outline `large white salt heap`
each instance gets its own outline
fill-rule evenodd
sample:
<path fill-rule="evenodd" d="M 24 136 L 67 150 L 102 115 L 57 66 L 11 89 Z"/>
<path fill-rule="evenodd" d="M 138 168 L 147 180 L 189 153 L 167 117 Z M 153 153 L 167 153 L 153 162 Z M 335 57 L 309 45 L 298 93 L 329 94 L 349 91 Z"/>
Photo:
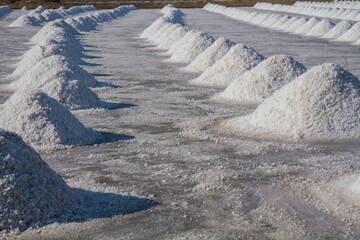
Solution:
<path fill-rule="evenodd" d="M 173 63 L 189 63 L 195 59 L 198 55 L 213 44 L 214 40 L 209 34 L 199 31 L 191 30 L 187 33 L 172 46 L 169 51 L 172 55 L 169 61 Z"/>
<path fill-rule="evenodd" d="M 185 71 L 192 72 L 201 72 L 205 71 L 208 67 L 212 66 L 215 62 L 221 59 L 230 49 L 232 47 L 236 44 L 235 43 L 231 41 L 224 38 L 219 38 L 209 47 L 201 53 L 188 65 L 184 68 Z"/>
<path fill-rule="evenodd" d="M 282 87 L 296 78 L 307 70 L 303 65 L 297 62 L 291 57 L 284 55 L 275 55 L 267 59 L 260 63 L 255 67 L 232 81 L 229 85 L 216 99 L 222 102 L 222 101 L 254 105 L 259 104 Z"/>
<path fill-rule="evenodd" d="M 189 83 L 195 85 L 213 87 L 226 88 L 231 81 L 242 74 L 246 71 L 251 69 L 259 63 L 264 60 L 264 57 L 258 53 L 253 49 L 246 46 L 242 44 L 236 44 L 219 60 L 215 64 L 208 68 L 197 78 L 189 81 Z"/>
<path fill-rule="evenodd" d="M 21 137 L 13 133 L 0 129 L 0 144 L 1 148 L 0 155 L 0 217 L 0 231 L 13 231 L 17 229 L 21 231 L 25 230 L 30 227 L 35 227 L 43 225 L 51 219 L 70 215 L 82 202 L 82 197 L 69 187 L 66 184 L 63 179 L 42 160 L 39 154 L 35 152 L 32 148 L 25 144 Z"/>
<path fill-rule="evenodd" d="M 41 26 L 41 22 L 37 19 L 35 17 L 27 15 L 23 15 L 9 25 L 11 27 L 19 27 L 36 26 Z"/>
<path fill-rule="evenodd" d="M 326 141 L 338 141 L 348 139 L 360 138 L 360 98 L 359 94 L 360 88 L 360 83 L 358 79 L 338 65 L 330 63 L 326 63 L 312 68 L 285 86 L 268 98 L 252 113 L 248 115 L 228 120 L 222 125 L 226 131 L 243 135 L 273 139 L 285 140 Z"/>
<path fill-rule="evenodd" d="M 29 91 L 22 91 L 18 90 L 2 105 L 0 105 L 0 112 L 2 113 L 0 117 L 0 128 L 12 131 L 22 136 L 25 142 L 36 149 L 43 150 L 51 149 L 65 145 L 73 145 L 90 144 L 95 142 L 101 137 L 99 133 L 85 127 L 70 111 L 55 100 L 39 90 Z"/>
<path fill-rule="evenodd" d="M 72 110 L 90 108 L 100 107 L 103 105 L 101 100 L 89 89 L 89 85 L 96 85 L 97 82 L 94 77 L 79 66 L 73 63 L 63 56 L 57 55 L 53 55 L 42 59 L 37 63 L 18 80 L 13 82 L 10 86 L 17 90 L 40 89 L 63 105 Z"/>

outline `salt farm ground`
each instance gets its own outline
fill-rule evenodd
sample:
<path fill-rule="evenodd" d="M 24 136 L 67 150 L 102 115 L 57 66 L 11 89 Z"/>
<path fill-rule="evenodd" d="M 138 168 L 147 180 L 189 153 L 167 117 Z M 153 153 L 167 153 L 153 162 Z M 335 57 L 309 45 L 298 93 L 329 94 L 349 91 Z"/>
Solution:
<path fill-rule="evenodd" d="M 73 112 L 84 124 L 97 130 L 115 134 L 118 141 L 90 146 L 85 146 L 41 155 L 43 159 L 73 187 L 94 191 L 134 196 L 153 200 L 160 204 L 144 211 L 105 218 L 100 216 L 88 221 L 77 221 L 64 224 L 54 223 L 38 229 L 28 230 L 21 234 L 12 237 L 18 239 L 277 239 L 358 239 L 360 235 L 360 205 L 350 199 L 343 190 L 360 170 L 360 150 L 357 144 L 335 144 L 329 145 L 295 144 L 256 140 L 222 134 L 218 130 L 218 124 L 228 118 L 252 112 L 254 108 L 216 103 L 209 99 L 220 89 L 196 87 L 187 84 L 187 80 L 192 79 L 198 75 L 179 72 L 178 67 L 184 66 L 163 62 L 166 57 L 162 56 L 146 42 L 138 38 L 142 31 L 161 15 L 160 10 L 137 10 L 109 23 L 99 26 L 97 30 L 79 36 L 91 58 L 85 60 L 90 64 L 82 66 L 100 81 L 109 82 L 120 87 L 92 89 L 105 101 L 123 104 L 112 110 L 82 110 Z M 251 46 L 266 57 L 276 54 L 289 54 L 308 68 L 326 62 L 338 63 L 356 76 L 360 77 L 360 48 L 346 44 L 276 32 L 237 21 L 224 16 L 199 9 L 184 9 L 186 26 L 207 32 L 215 38 L 222 37 Z M 10 67 L 29 47 L 25 44 L 40 28 L 6 28 L 22 13 L 14 11 L 0 21 L 0 75 L 2 79 L 13 71 Z M 3 103 L 12 93 L 0 89 L 0 98 Z"/>

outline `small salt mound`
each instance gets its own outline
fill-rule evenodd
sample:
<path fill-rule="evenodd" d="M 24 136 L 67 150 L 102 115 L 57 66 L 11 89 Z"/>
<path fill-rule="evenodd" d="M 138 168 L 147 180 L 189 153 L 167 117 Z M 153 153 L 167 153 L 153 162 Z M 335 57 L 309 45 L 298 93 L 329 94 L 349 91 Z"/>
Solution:
<path fill-rule="evenodd" d="M 309 36 L 320 37 L 322 36 L 329 32 L 335 25 L 335 24 L 327 19 L 323 19 L 317 24 L 309 31 L 304 35 Z"/>
<path fill-rule="evenodd" d="M 159 49 L 168 50 L 178 41 L 188 32 L 189 32 L 189 29 L 179 24 L 172 24 L 173 26 L 166 31 L 158 40 L 156 43 L 158 44 L 157 48 Z"/>
<path fill-rule="evenodd" d="M 43 11 L 41 14 L 47 22 L 53 21 L 57 19 L 62 18 L 62 17 L 59 13 L 54 10 L 50 9 L 46 9 L 48 10 Z"/>
<path fill-rule="evenodd" d="M 40 226 L 50 219 L 71 214 L 82 202 L 82 197 L 69 187 L 66 184 L 63 179 L 42 160 L 39 154 L 35 152 L 32 148 L 25 144 L 21 137 L 13 133 L 0 129 L 0 144 L 1 148 L 0 155 L 0 164 L 1 168 L 0 181 L 1 182 L 0 189 L 1 194 L 0 201 L 0 231 L 12 231 L 16 229 L 23 231 L 30 227 Z"/>
<path fill-rule="evenodd" d="M 94 76 L 89 73 L 83 69 L 78 65 L 70 61 L 70 59 L 60 55 L 53 55 L 48 57 L 41 60 L 38 65 L 34 70 L 27 71 L 20 79 L 11 83 L 10 86 L 16 89 L 20 88 L 25 85 L 30 84 L 32 82 L 27 83 L 27 78 L 38 78 L 45 77 L 53 73 L 55 77 L 59 72 L 66 72 L 67 79 L 76 79 L 82 81 L 86 86 L 91 87 L 95 87 L 98 83 Z"/>
<path fill-rule="evenodd" d="M 219 38 L 208 48 L 197 56 L 191 63 L 184 68 L 185 71 L 192 72 L 201 72 L 205 71 L 208 67 L 212 66 L 215 62 L 219 60 L 229 51 L 231 47 L 235 45 L 235 43 L 231 41 L 224 38 Z"/>
<path fill-rule="evenodd" d="M 292 17 L 288 15 L 285 15 L 272 25 L 270 26 L 269 27 L 273 29 L 278 29 L 284 24 L 292 19 Z"/>
<path fill-rule="evenodd" d="M 215 64 L 208 68 L 197 78 L 189 81 L 190 84 L 213 87 L 226 88 L 231 81 L 235 78 L 242 74 L 246 71 L 251 69 L 259 63 L 264 60 L 264 57 L 258 53 L 253 49 L 246 46 L 242 44 L 236 44 L 218 61 Z"/>
<path fill-rule="evenodd" d="M 310 31 L 313 27 L 319 23 L 321 21 L 318 18 L 314 17 L 312 17 L 312 18 L 299 28 L 293 33 L 297 34 L 301 34 L 299 35 L 305 34 Z"/>
<path fill-rule="evenodd" d="M 43 59 L 35 65 L 34 65 L 32 69 L 25 73 L 19 80 L 14 82 L 11 86 L 16 86 L 19 90 L 40 89 L 50 97 L 54 98 L 60 103 L 71 110 L 101 107 L 104 105 L 97 95 L 90 90 L 88 86 L 86 86 L 84 81 L 83 76 L 76 75 L 69 63 L 61 56 L 54 55 Z"/>
<path fill-rule="evenodd" d="M 28 11 L 29 10 L 28 7 L 25 6 L 21 8 L 21 11 Z"/>
<path fill-rule="evenodd" d="M 47 57 L 55 55 L 61 55 L 68 58 L 72 61 L 76 63 L 81 63 L 83 62 L 81 58 L 83 55 L 80 50 L 76 51 L 76 49 L 71 49 L 67 48 L 60 44 L 51 43 L 44 46 L 36 45 L 29 49 L 22 57 L 16 68 L 6 79 L 17 79 L 33 68 L 38 62 Z"/>
<path fill-rule="evenodd" d="M 274 14 L 274 15 L 270 17 L 265 21 L 260 24 L 261 26 L 266 27 L 270 27 L 282 18 L 282 16 L 277 14 Z"/>
<path fill-rule="evenodd" d="M 16 91 L 0 108 L 2 114 L 0 117 L 0 128 L 15 132 L 23 137 L 24 141 L 36 149 L 43 150 L 51 149 L 63 145 L 71 145 L 90 144 L 96 142 L 100 137 L 99 133 L 85 127 L 70 111 L 55 100 L 39 90 L 33 91 Z"/>
<path fill-rule="evenodd" d="M 301 27 L 307 23 L 308 21 L 308 19 L 304 17 L 301 18 L 294 22 L 290 25 L 289 25 L 287 29 L 284 29 L 284 31 L 288 32 L 292 32 L 292 33 L 296 31 Z"/>
<path fill-rule="evenodd" d="M 169 4 L 167 5 L 160 10 L 161 13 L 164 14 L 165 14 L 174 9 L 176 8 L 172 5 L 170 4 Z"/>
<path fill-rule="evenodd" d="M 338 38 L 339 37 L 349 30 L 352 26 L 352 24 L 350 22 L 346 21 L 342 21 L 337 24 L 327 33 L 323 36 L 323 38 L 327 38 L 329 39 L 334 38 Z"/>
<path fill-rule="evenodd" d="M 283 139 L 313 141 L 338 141 L 346 139 L 360 138 L 360 117 L 359 113 L 360 109 L 360 83 L 358 79 L 338 65 L 330 63 L 326 63 L 321 65 L 313 67 L 290 83 L 286 85 L 267 99 L 252 113 L 248 115 L 228 120 L 223 125 L 226 131 L 244 135 L 267 138 Z"/>
<path fill-rule="evenodd" d="M 169 11 L 163 16 L 166 21 L 175 24 L 183 24 L 183 19 L 184 13 L 180 10 L 175 8 L 173 9 L 169 9 Z"/>
<path fill-rule="evenodd" d="M 169 60 L 169 61 L 175 63 L 189 63 L 194 60 L 197 56 L 207 48 L 211 46 L 214 40 L 211 36 L 206 33 L 198 31 L 191 30 L 187 33 L 168 50 L 173 54 Z"/>
<path fill-rule="evenodd" d="M 360 39 L 360 22 L 354 24 L 351 28 L 338 38 L 334 41 L 347 42 L 352 42 L 356 41 Z"/>
<path fill-rule="evenodd" d="M 72 26 L 79 31 L 83 32 L 87 32 L 95 29 L 97 25 L 97 23 L 88 16 L 78 16 L 73 18 L 77 23 L 76 27 Z"/>
<path fill-rule="evenodd" d="M 35 26 L 41 26 L 41 22 L 32 16 L 27 15 L 23 15 L 9 25 L 9 27 L 18 27 Z"/>
<path fill-rule="evenodd" d="M 278 30 L 282 31 L 286 31 L 289 27 L 291 25 L 295 22 L 299 20 L 301 18 L 297 17 L 292 17 L 291 19 L 280 26 L 279 25 Z"/>
<path fill-rule="evenodd" d="M 275 55 L 267 59 L 260 63 L 255 67 L 232 81 L 226 89 L 216 99 L 220 101 L 226 101 L 251 105 L 259 104 L 286 84 L 290 82 L 307 70 L 303 65 L 297 62 L 291 57 L 283 55 Z"/>
<path fill-rule="evenodd" d="M 36 42 L 37 41 L 36 39 L 42 38 L 45 34 L 52 31 L 51 28 L 57 27 L 62 28 L 68 32 L 74 35 L 79 35 L 80 33 L 75 29 L 63 20 L 61 18 L 60 20 L 56 20 L 48 23 L 45 25 L 33 36 L 31 40 L 32 42 Z"/>

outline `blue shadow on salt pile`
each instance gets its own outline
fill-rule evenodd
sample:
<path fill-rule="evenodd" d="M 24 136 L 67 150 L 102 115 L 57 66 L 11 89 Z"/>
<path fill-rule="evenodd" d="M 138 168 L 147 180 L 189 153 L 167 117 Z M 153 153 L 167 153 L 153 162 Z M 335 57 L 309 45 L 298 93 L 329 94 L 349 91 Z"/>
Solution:
<path fill-rule="evenodd" d="M 98 84 L 94 87 L 97 88 L 109 87 L 112 88 L 120 88 L 122 87 L 108 82 L 98 82 Z M 95 76 L 95 74 L 92 75 Z M 105 75 L 106 74 L 102 75 L 105 76 Z"/>
<path fill-rule="evenodd" d="M 118 215 L 123 215 L 137 212 L 145 210 L 155 206 L 159 205 L 159 203 L 150 199 L 134 197 L 135 196 L 125 196 L 118 194 L 111 193 L 93 192 L 81 189 L 73 189 L 76 191 L 83 197 L 84 202 L 80 209 L 79 208 L 79 213 L 75 213 L 74 219 L 70 218 L 70 222 L 73 221 L 79 222 L 97 218 L 107 218 L 112 217 Z"/>

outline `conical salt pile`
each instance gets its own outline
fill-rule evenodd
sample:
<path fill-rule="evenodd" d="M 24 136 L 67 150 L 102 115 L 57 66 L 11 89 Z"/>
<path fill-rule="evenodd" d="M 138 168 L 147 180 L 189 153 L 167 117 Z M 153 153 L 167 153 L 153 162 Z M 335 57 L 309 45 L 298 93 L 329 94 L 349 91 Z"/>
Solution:
<path fill-rule="evenodd" d="M 82 201 L 81 196 L 69 187 L 57 173 L 50 168 L 32 148 L 25 144 L 21 137 L 13 133 L 0 129 L 0 144 L 1 148 L 0 155 L 0 193 L 0 231 L 6 230 L 7 231 L 18 229 L 22 231 L 30 227 L 40 226 L 46 224 L 49 219 L 60 217 L 62 215 L 70 215 Z"/>
<path fill-rule="evenodd" d="M 242 74 L 246 71 L 251 69 L 259 63 L 264 60 L 264 57 L 258 53 L 253 49 L 246 46 L 242 44 L 236 44 L 218 61 L 215 64 L 208 68 L 197 78 L 189 81 L 190 84 L 213 87 L 226 88 L 231 81 Z"/>
<path fill-rule="evenodd" d="M 252 105 L 255 104 L 259 104 L 282 87 L 293 80 L 297 77 L 305 72 L 306 68 L 301 64 L 297 62 L 292 58 L 285 55 L 275 55 L 267 59 L 260 63 L 255 67 L 232 81 L 226 89 L 219 95 L 218 100 Z"/>
<path fill-rule="evenodd" d="M 32 91 L 17 91 L 2 105 L 0 105 L 1 116 L 0 117 L 0 128 L 15 132 L 21 136 L 26 143 L 37 149 L 44 150 L 56 148 L 57 146 L 68 145 L 90 144 L 96 142 L 100 137 L 99 133 L 85 127 L 70 111 L 60 104 L 54 99 L 49 97 L 39 89 Z"/>
<path fill-rule="evenodd" d="M 296 34 L 304 35 L 305 34 L 311 30 L 315 25 L 316 25 L 321 21 L 318 18 L 314 17 L 313 17 L 303 25 L 293 32 Z"/>
<path fill-rule="evenodd" d="M 313 67 L 290 83 L 286 85 L 263 102 L 253 113 L 249 115 L 228 120 L 223 125 L 226 131 L 244 135 L 283 140 L 284 139 L 292 140 L 323 141 L 335 141 L 360 137 L 360 98 L 359 94 L 360 88 L 360 83 L 358 79 L 338 65 L 330 63 L 326 63 L 321 65 Z"/>
<path fill-rule="evenodd" d="M 354 24 L 350 29 L 334 41 L 347 42 L 352 42 L 356 41 L 360 39 L 360 22 Z"/>
<path fill-rule="evenodd" d="M 231 47 L 235 45 L 235 43 L 231 41 L 224 38 L 219 38 L 208 48 L 197 56 L 191 63 L 184 68 L 185 71 L 192 72 L 201 72 L 205 71 L 208 67 L 212 66 L 215 62 L 219 60 L 229 51 Z"/>
<path fill-rule="evenodd" d="M 323 19 L 317 24 L 308 32 L 304 35 L 309 36 L 320 37 L 324 35 L 330 31 L 335 25 L 335 24 L 327 19 Z"/>
<path fill-rule="evenodd" d="M 157 43 L 158 44 L 157 48 L 159 49 L 168 50 L 187 33 L 190 31 L 188 28 L 184 27 L 179 24 L 172 24 L 173 26 L 167 30 L 169 31 L 164 33 L 158 40 Z"/>
<path fill-rule="evenodd" d="M 172 53 L 172 57 L 168 60 L 173 63 L 189 63 L 193 60 L 202 52 L 206 49 L 211 46 L 214 40 L 209 34 L 203 32 L 191 30 L 183 36 L 181 39 L 172 46 L 168 51 Z"/>
<path fill-rule="evenodd" d="M 325 34 L 322 38 L 327 38 L 331 39 L 332 38 L 334 39 L 339 37 L 349 30 L 352 26 L 352 24 L 350 22 L 346 21 L 342 21 L 338 23 L 329 31 L 329 32 Z"/>

